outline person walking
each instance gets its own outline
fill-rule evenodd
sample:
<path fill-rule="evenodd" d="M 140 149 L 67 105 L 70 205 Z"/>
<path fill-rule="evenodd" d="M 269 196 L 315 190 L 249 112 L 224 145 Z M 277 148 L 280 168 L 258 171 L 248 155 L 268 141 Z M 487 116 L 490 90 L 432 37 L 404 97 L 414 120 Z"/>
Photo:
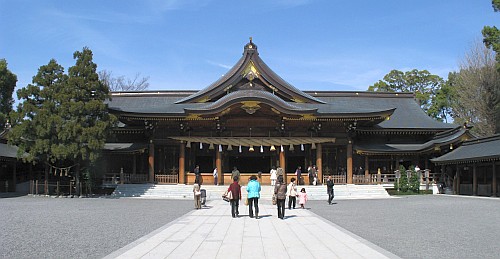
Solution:
<path fill-rule="evenodd" d="M 214 183 L 214 185 L 218 185 L 218 170 L 216 166 L 213 171 Z"/>
<path fill-rule="evenodd" d="M 233 178 L 236 177 L 238 178 L 238 183 L 240 180 L 240 173 L 236 166 L 235 165 L 231 173 L 231 179 L 235 179 Z"/>
<path fill-rule="evenodd" d="M 233 183 L 229 186 L 228 191 L 229 192 L 230 191 L 232 195 L 232 199 L 230 199 L 231 211 L 232 217 L 235 218 L 239 216 L 239 202 L 242 198 L 241 191 L 241 187 L 238 182 L 238 178 L 234 176 L 233 181 Z"/>
<path fill-rule="evenodd" d="M 276 183 L 277 177 L 277 171 L 275 167 L 273 166 L 270 171 L 270 175 L 271 185 L 272 186 L 274 187 Z"/>
<path fill-rule="evenodd" d="M 193 185 L 194 203 L 195 209 L 201 209 L 201 196 L 200 185 L 196 183 Z"/>
<path fill-rule="evenodd" d="M 274 189 L 274 194 L 276 197 L 276 201 L 278 213 L 278 218 L 283 219 L 284 219 L 285 213 L 285 202 L 287 191 L 287 185 L 283 182 L 283 178 L 284 177 L 280 176 L 277 178 L 277 182 Z"/>
<path fill-rule="evenodd" d="M 304 209 L 305 209 L 305 203 L 306 203 L 308 199 L 307 194 L 305 188 L 302 188 L 300 192 L 298 194 L 299 200 L 298 202 L 301 208 Z"/>
<path fill-rule="evenodd" d="M 257 177 L 254 175 L 252 175 L 246 189 L 247 189 L 248 195 L 249 215 L 252 219 L 254 217 L 254 213 L 253 206 L 255 210 L 255 218 L 258 219 L 259 210 L 258 201 L 260 197 L 261 186 L 259 182 L 257 181 Z"/>
<path fill-rule="evenodd" d="M 291 209 L 292 209 L 292 205 L 293 203 L 293 208 L 294 210 L 296 206 L 296 202 L 297 188 L 295 182 L 296 179 L 292 177 L 287 189 L 287 195 L 289 199 L 288 202 L 288 208 Z"/>
<path fill-rule="evenodd" d="M 331 175 L 329 175 L 327 181 L 326 181 L 328 197 L 328 202 L 331 206 L 334 196 L 334 183 L 333 179 Z"/>

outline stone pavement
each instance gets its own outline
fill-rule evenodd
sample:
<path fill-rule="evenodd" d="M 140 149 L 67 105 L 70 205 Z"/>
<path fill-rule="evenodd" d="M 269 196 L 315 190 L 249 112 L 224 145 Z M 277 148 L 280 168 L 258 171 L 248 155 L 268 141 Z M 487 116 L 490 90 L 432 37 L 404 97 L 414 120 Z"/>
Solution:
<path fill-rule="evenodd" d="M 210 201 L 202 210 L 195 210 L 105 257 L 106 258 L 250 258 L 298 258 L 302 259 L 311 258 L 399 258 L 393 254 L 361 238 L 305 209 L 285 210 L 285 220 L 278 219 L 276 206 L 270 204 L 270 201 L 261 201 L 259 219 L 248 218 L 248 206 L 240 204 L 240 218 L 232 218 L 229 204 L 221 200 Z"/>

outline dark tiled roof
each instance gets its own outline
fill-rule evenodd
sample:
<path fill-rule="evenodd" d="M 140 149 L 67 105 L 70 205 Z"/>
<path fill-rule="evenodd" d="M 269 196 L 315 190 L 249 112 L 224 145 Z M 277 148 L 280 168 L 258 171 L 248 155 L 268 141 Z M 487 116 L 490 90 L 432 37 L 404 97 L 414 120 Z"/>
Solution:
<path fill-rule="evenodd" d="M 500 160 L 500 134 L 499 134 L 489 137 L 474 139 L 464 142 L 461 146 L 457 148 L 453 151 L 442 156 L 437 158 L 431 159 L 432 162 L 439 165 L 444 164 L 470 163 L 474 162 L 487 161 Z"/>
<path fill-rule="evenodd" d="M 457 127 L 457 128 L 438 135 L 429 141 L 424 143 L 418 144 L 401 144 L 379 143 L 373 143 L 367 142 L 354 145 L 354 150 L 364 153 L 376 153 L 380 154 L 395 153 L 417 153 L 432 150 L 436 147 L 444 146 L 458 141 L 465 135 L 469 137 L 467 128 L 462 127 Z"/>
<path fill-rule="evenodd" d="M 103 149 L 107 151 L 116 152 L 128 153 L 133 152 L 137 152 L 141 150 L 147 149 L 148 145 L 145 143 L 106 143 Z"/>
<path fill-rule="evenodd" d="M 16 158 L 18 149 L 17 147 L 6 144 L 0 143 L 0 157 L 9 158 Z"/>

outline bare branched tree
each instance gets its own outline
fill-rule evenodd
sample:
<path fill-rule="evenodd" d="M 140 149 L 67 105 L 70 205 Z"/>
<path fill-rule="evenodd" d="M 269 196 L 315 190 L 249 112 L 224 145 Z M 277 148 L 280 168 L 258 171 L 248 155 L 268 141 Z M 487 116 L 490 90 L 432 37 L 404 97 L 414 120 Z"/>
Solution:
<path fill-rule="evenodd" d="M 497 70 L 494 52 L 483 45 L 481 41 L 476 41 L 460 63 L 460 70 L 457 76 L 457 80 L 455 88 L 456 99 L 453 108 L 455 116 L 454 120 L 458 123 L 467 123 L 475 127 L 471 130 L 479 136 L 488 136 L 495 133 L 495 107 L 498 102 L 500 97 L 498 95 L 500 87 L 500 75 Z"/>
<path fill-rule="evenodd" d="M 99 72 L 99 79 L 112 91 L 140 91 L 147 90 L 149 86 L 149 77 L 141 77 L 138 72 L 133 79 L 127 78 L 123 76 L 114 77 L 111 71 L 103 70 Z"/>

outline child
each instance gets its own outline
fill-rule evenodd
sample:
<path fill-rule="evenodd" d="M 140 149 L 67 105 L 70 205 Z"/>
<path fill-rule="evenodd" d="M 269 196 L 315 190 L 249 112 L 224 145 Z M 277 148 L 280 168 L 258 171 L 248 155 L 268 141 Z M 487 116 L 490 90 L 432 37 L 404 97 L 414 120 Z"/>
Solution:
<path fill-rule="evenodd" d="M 299 201 L 299 205 L 300 205 L 302 209 L 305 209 L 305 204 L 307 201 L 308 200 L 307 195 L 305 188 L 302 188 L 299 194 L 298 193 Z"/>

